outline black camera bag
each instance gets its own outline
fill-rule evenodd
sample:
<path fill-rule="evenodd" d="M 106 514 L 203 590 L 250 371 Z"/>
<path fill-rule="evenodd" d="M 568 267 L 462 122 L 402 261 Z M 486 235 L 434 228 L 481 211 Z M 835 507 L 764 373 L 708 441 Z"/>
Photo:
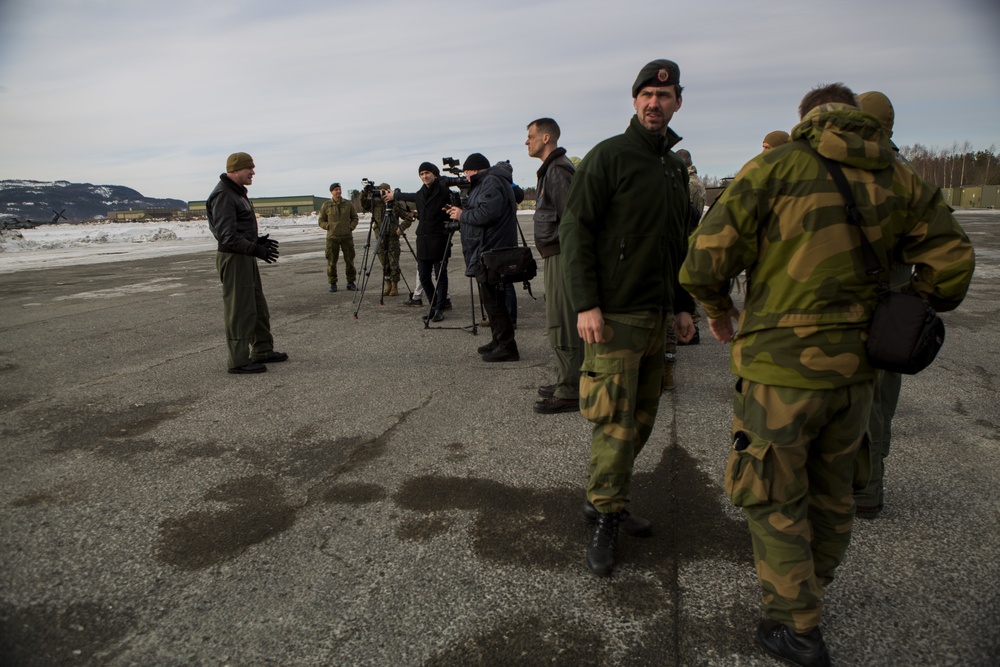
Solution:
<path fill-rule="evenodd" d="M 943 344 L 945 336 L 945 327 L 942 320 L 928 303 L 917 296 L 889 291 L 880 296 L 872 318 L 866 349 L 870 363 L 879 369 L 906 374 L 916 374 L 928 366 L 936 357 Z"/>
<path fill-rule="evenodd" d="M 878 299 L 870 325 L 866 351 L 868 359 L 872 366 L 883 370 L 906 374 L 916 374 L 925 368 L 935 359 L 944 342 L 945 328 L 943 321 L 926 301 L 915 295 L 889 291 L 889 285 L 879 278 Z M 845 200 L 848 219 L 856 225 L 860 233 L 861 247 L 866 263 L 866 274 L 879 277 L 885 270 L 863 229 L 863 218 L 844 174 L 839 164 L 823 156 L 819 155 Z"/>
<path fill-rule="evenodd" d="M 493 249 L 482 252 L 480 258 L 485 270 L 486 279 L 489 284 L 527 282 L 537 275 L 537 264 L 529 247 L 525 245 Z"/>

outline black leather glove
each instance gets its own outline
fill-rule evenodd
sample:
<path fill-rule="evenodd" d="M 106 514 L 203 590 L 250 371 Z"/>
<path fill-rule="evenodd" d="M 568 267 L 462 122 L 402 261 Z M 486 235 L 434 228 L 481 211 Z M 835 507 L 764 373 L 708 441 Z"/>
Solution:
<path fill-rule="evenodd" d="M 256 246 L 254 255 L 268 263 L 273 263 L 277 261 L 279 254 L 276 241 L 270 241 Z"/>
<path fill-rule="evenodd" d="M 258 245 L 262 245 L 266 243 L 269 237 L 269 234 L 264 234 L 266 235 L 259 236 L 256 242 Z"/>

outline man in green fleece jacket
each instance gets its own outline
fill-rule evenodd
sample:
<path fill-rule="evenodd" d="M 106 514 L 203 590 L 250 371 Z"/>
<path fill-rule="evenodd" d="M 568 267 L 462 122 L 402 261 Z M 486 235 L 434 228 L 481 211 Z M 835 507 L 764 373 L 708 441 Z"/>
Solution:
<path fill-rule="evenodd" d="M 864 353 L 869 324 L 876 301 L 876 278 L 866 275 L 859 229 L 847 217 L 845 201 L 819 155 L 840 164 L 865 222 L 864 232 L 887 267 L 889 257 L 914 269 L 907 290 L 929 301 L 939 312 L 954 309 L 964 298 L 974 272 L 974 250 L 939 192 L 898 159 L 877 118 L 857 108 L 854 93 L 841 83 L 810 90 L 799 105 L 800 119 L 789 142 L 758 155 L 744 166 L 695 231 L 681 273 L 681 283 L 704 306 L 713 336 L 730 346 L 732 372 L 739 377 L 734 394 L 733 442 L 724 485 L 732 504 L 742 508 L 749 522 L 765 617 L 757 629 L 757 641 L 772 655 L 799 665 L 830 665 L 830 659 L 820 629 L 825 591 L 849 547 L 854 516 L 853 467 L 867 423 L 876 372 Z M 729 293 L 729 281 L 748 269 L 745 305 L 738 314 Z"/>
<path fill-rule="evenodd" d="M 624 133 L 601 142 L 581 161 L 571 186 L 559 235 L 566 289 L 585 348 L 580 380 L 580 413 L 594 424 L 584 518 L 595 525 L 587 551 L 588 568 L 600 576 L 610 576 L 614 565 L 614 550 L 619 528 L 633 535 L 649 535 L 651 523 L 629 513 L 633 463 L 653 430 L 663 383 L 665 324 L 668 313 L 676 313 L 677 338 L 687 342 L 695 332 L 691 317 L 695 303 L 678 285 L 677 274 L 686 251 L 689 210 L 688 173 L 681 160 L 670 150 L 681 138 L 667 126 L 682 102 L 679 67 L 670 60 L 656 60 L 643 67 L 631 89 L 636 113 Z"/>

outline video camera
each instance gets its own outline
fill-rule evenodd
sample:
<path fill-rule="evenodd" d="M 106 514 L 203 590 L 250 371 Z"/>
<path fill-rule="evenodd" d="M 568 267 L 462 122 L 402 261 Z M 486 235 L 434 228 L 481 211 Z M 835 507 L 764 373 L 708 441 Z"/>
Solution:
<path fill-rule="evenodd" d="M 444 166 L 444 171 L 452 176 L 443 175 L 438 178 L 444 186 L 449 188 L 454 187 L 459 188 L 459 193 L 452 192 L 451 195 L 450 205 L 461 207 L 463 208 L 467 201 L 470 185 L 469 181 L 464 176 L 462 171 L 459 166 L 459 160 L 451 157 L 442 157 L 442 163 Z"/>
<path fill-rule="evenodd" d="M 363 178 L 362 181 L 364 187 L 362 191 L 364 196 L 364 197 L 381 196 L 381 191 L 378 186 L 374 182 L 367 178 Z"/>

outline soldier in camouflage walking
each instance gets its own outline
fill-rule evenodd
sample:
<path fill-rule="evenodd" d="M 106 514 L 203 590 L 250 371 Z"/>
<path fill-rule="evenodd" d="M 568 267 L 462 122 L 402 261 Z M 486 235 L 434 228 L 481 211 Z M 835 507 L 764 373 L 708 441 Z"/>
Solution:
<path fill-rule="evenodd" d="M 681 272 L 681 282 L 705 308 L 711 330 L 719 341 L 731 343 L 731 369 L 739 378 L 735 389 L 733 439 L 725 479 L 726 494 L 748 517 L 766 619 L 758 625 L 757 640 L 768 653 L 798 665 L 828 665 L 830 659 L 820 631 L 824 594 L 848 548 L 854 516 L 853 465 L 865 429 L 876 374 L 863 349 L 876 296 L 876 279 L 865 275 L 858 228 L 846 217 L 845 202 L 816 151 L 841 165 L 867 224 L 865 233 L 879 251 L 884 266 L 890 254 L 915 267 L 909 288 L 943 312 L 957 307 L 966 294 L 974 268 L 973 248 L 937 189 L 898 161 L 876 118 L 858 109 L 853 91 L 839 83 L 810 90 L 799 106 L 801 122 L 793 129 L 791 142 L 760 154 L 745 165 L 696 230 Z M 748 282 L 743 314 L 738 314 L 729 295 L 729 280 L 748 268 Z M 734 332 L 732 317 L 739 316 L 738 331 Z"/>
<path fill-rule="evenodd" d="M 585 347 L 580 379 L 580 412 L 593 426 L 587 497 L 582 508 L 585 520 L 595 524 L 587 551 L 587 565 L 596 574 L 609 577 L 615 564 L 614 551 L 619 528 L 633 535 L 650 534 L 650 522 L 629 513 L 633 462 L 652 433 L 663 383 L 665 324 L 667 313 L 675 313 L 679 340 L 689 341 L 694 332 L 691 315 L 694 305 L 689 295 L 679 288 L 676 275 L 686 250 L 689 212 L 688 175 L 682 161 L 670 150 L 681 138 L 667 126 L 682 103 L 679 68 L 670 60 L 656 60 L 643 67 L 631 88 L 635 113 L 625 133 L 598 143 L 580 163 L 570 189 L 559 235 L 567 295 L 577 318 L 577 328 Z"/>

